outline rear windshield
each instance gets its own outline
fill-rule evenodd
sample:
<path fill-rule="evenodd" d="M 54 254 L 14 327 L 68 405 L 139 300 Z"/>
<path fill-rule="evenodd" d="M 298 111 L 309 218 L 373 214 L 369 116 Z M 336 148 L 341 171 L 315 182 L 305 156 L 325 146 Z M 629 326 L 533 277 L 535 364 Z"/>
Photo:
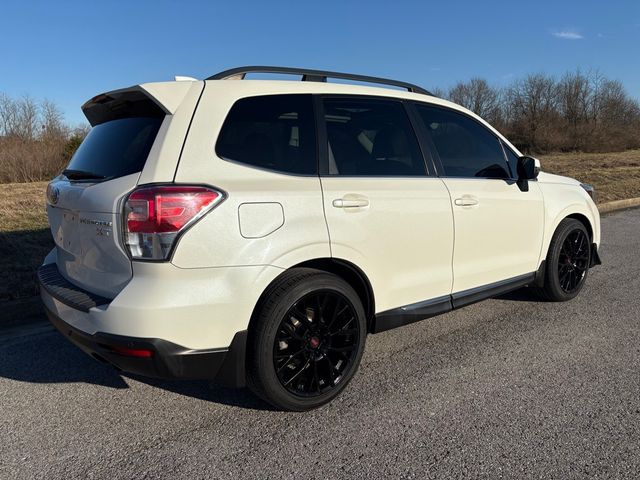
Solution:
<path fill-rule="evenodd" d="M 141 171 L 164 118 L 138 117 L 112 120 L 93 127 L 72 158 L 67 168 L 63 173 L 70 179 L 85 180 L 102 180 L 124 176 Z"/>

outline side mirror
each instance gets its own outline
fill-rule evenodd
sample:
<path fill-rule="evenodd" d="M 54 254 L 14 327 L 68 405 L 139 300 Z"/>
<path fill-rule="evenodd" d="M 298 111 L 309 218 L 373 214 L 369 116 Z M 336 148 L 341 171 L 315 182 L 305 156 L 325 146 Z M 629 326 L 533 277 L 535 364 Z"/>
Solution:
<path fill-rule="evenodd" d="M 526 180 L 531 180 L 536 179 L 540 171 L 540 162 L 539 160 L 529 156 L 523 156 L 518 158 L 517 163 L 517 173 L 519 181 Z"/>
<path fill-rule="evenodd" d="M 520 190 L 527 193 L 529 190 L 529 180 L 533 180 L 537 178 L 540 170 L 540 161 L 530 156 L 520 156 L 517 161 L 517 177 L 518 175 L 517 183 Z"/>

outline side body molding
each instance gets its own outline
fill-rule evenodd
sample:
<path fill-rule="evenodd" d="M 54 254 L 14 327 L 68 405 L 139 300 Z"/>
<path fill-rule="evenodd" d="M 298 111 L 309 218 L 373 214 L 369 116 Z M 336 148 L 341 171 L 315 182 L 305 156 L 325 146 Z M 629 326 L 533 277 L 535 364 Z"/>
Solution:
<path fill-rule="evenodd" d="M 534 283 L 540 272 L 534 272 L 522 275 L 506 280 L 440 297 L 389 310 L 376 314 L 372 326 L 371 333 L 377 333 L 426 319 L 494 296 L 503 294 Z"/>

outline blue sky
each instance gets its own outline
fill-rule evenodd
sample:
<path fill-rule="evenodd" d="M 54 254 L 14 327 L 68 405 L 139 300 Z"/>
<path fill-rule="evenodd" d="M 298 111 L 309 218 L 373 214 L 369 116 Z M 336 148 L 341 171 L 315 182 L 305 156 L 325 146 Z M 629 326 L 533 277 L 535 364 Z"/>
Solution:
<path fill-rule="evenodd" d="M 58 103 L 70 124 L 84 121 L 79 106 L 87 99 L 103 91 L 148 81 L 171 80 L 175 74 L 202 78 L 230 67 L 253 64 L 268 64 L 326 69 L 397 78 L 430 88 L 447 86 L 478 75 L 499 86 L 528 73 L 545 72 L 556 76 L 573 69 L 599 69 L 606 77 L 621 80 L 633 96 L 640 99 L 640 2 L 636 0 L 620 1 L 531 1 L 524 2 L 470 1 L 315 1 L 208 2 L 186 1 L 130 1 L 36 2 L 5 0 L 0 6 L 0 91 L 11 96 L 29 95 L 37 99 L 47 98 Z"/>

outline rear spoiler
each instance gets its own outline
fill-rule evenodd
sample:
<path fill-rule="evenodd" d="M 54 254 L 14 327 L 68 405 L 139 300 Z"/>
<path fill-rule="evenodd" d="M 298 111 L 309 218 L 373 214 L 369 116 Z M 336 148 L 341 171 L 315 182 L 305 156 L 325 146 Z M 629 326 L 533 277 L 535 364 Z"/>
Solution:
<path fill-rule="evenodd" d="M 88 101 L 81 107 L 85 116 L 91 125 L 95 126 L 108 121 L 120 118 L 139 117 L 159 117 L 174 114 L 194 82 L 180 81 L 178 82 L 163 82 L 143 84 L 99 94 Z"/>

